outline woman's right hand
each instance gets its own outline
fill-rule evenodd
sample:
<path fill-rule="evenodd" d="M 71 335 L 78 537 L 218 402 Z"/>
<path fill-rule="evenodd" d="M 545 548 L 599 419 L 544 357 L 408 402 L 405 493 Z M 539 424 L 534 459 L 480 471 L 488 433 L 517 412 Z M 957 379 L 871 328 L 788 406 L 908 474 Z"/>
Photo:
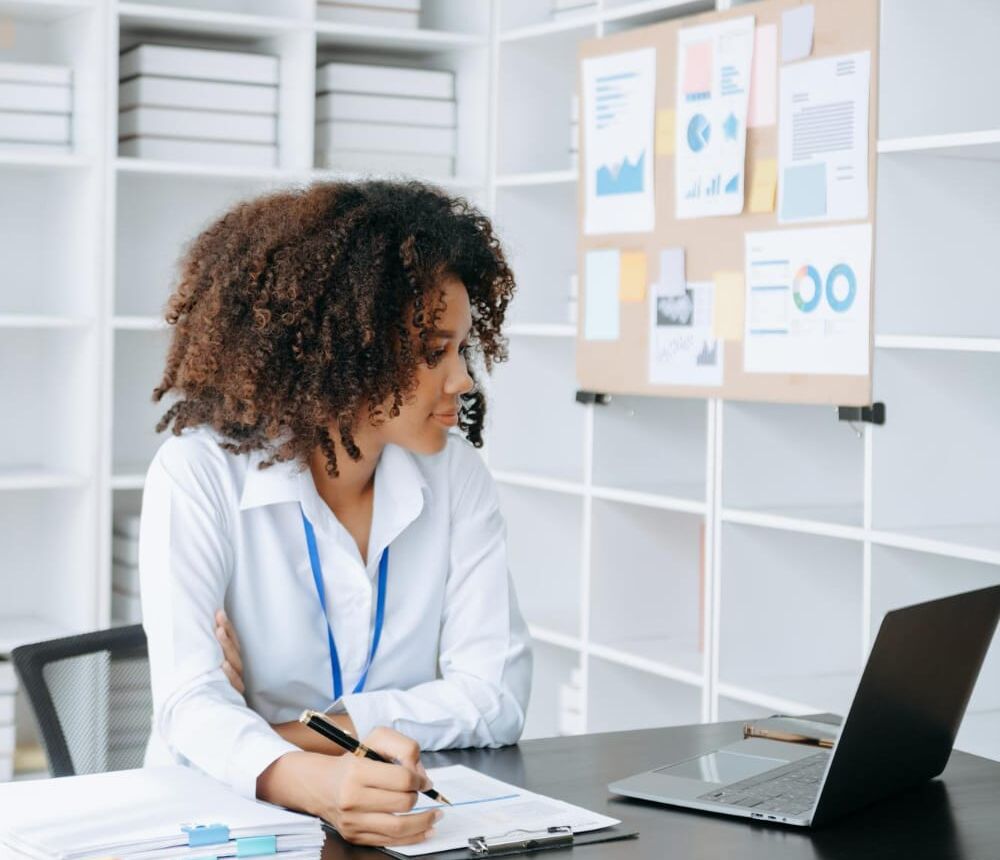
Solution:
<path fill-rule="evenodd" d="M 344 839 L 355 844 L 379 846 L 405 845 L 419 842 L 431 835 L 434 823 L 442 816 L 438 809 L 407 815 L 393 814 L 409 812 L 417 803 L 418 791 L 430 788 L 430 782 L 419 760 L 419 746 L 411 739 L 390 729 L 378 727 L 364 739 L 364 743 L 387 758 L 395 758 L 400 764 L 381 763 L 347 754 L 336 756 L 307 752 L 290 752 L 271 764 L 257 779 L 258 798 L 301 810 L 320 817 L 332 825 Z"/>

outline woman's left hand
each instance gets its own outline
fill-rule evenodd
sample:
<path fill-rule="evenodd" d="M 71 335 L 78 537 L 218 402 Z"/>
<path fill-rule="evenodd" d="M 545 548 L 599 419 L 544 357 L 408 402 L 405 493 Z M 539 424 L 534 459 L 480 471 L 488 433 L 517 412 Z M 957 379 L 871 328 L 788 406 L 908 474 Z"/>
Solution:
<path fill-rule="evenodd" d="M 243 667 L 240 644 L 233 627 L 224 610 L 218 610 L 215 619 L 216 623 L 215 634 L 222 648 L 224 658 L 221 667 L 232 686 L 241 694 L 245 694 L 245 686 L 243 680 Z"/>

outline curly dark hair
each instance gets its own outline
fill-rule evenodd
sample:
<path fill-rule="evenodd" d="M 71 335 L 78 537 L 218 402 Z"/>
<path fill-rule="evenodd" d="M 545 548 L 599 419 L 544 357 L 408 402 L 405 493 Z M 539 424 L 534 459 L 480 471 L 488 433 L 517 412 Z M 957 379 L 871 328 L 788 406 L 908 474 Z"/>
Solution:
<path fill-rule="evenodd" d="M 222 446 L 236 454 L 265 449 L 264 467 L 295 458 L 305 463 L 318 445 L 326 456 L 328 475 L 338 475 L 335 450 L 328 427 L 336 426 L 342 447 L 354 461 L 362 456 L 351 433 L 360 417 L 376 424 L 395 417 L 414 386 L 419 362 L 435 363 L 430 340 L 443 309 L 437 287 L 443 276 L 456 276 L 467 288 L 472 314 L 469 355 L 479 357 L 487 371 L 508 356 L 501 326 L 516 284 L 490 220 L 465 200 L 418 181 L 341 181 L 273 192 L 236 205 L 192 240 L 180 262 L 179 282 L 166 307 L 166 320 L 174 329 L 163 378 L 152 394 L 157 403 L 171 391 L 179 397 L 157 424 L 157 432 L 208 424 L 222 435 Z M 473 445 L 481 446 L 486 403 L 478 385 L 461 398 L 459 428 Z"/>

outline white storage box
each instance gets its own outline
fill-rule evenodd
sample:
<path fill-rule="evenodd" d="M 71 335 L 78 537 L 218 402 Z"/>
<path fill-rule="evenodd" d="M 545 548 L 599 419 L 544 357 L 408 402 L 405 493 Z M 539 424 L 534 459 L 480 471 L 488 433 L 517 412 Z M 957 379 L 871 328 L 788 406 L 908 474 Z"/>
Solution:
<path fill-rule="evenodd" d="M 13 663 L 7 658 L 0 657 L 0 695 L 9 694 L 16 692 L 18 685 Z"/>
<path fill-rule="evenodd" d="M 0 140 L 13 142 L 70 143 L 70 116 L 62 114 L 49 114 L 0 111 Z"/>
<path fill-rule="evenodd" d="M 146 75 L 141 75 L 119 84 L 119 110 L 140 106 L 184 108 L 206 110 L 217 110 L 275 115 L 278 111 L 278 89 L 274 86 L 231 83 L 197 80 L 189 80 Z"/>
<path fill-rule="evenodd" d="M 172 46 L 142 44 L 122 53 L 120 57 L 119 80 L 123 80 L 139 75 L 153 75 L 255 84 L 277 85 L 279 78 L 279 62 L 277 57 L 252 53 Z"/>
<path fill-rule="evenodd" d="M 0 725 L 11 724 L 14 722 L 16 696 L 15 693 L 0 694 Z"/>
<path fill-rule="evenodd" d="M 136 624 L 142 622 L 141 602 L 139 596 L 126 594 L 113 590 L 112 594 L 111 613 L 113 621 L 124 624 Z"/>
<path fill-rule="evenodd" d="M 454 127 L 456 123 L 456 105 L 454 101 L 437 99 L 405 98 L 377 95 L 336 92 L 328 92 L 316 98 L 316 121 L 337 120 L 407 124 L 423 126 Z"/>
<path fill-rule="evenodd" d="M 119 139 L 140 136 L 147 136 L 205 140 L 223 140 L 245 143 L 275 144 L 277 139 L 276 118 L 271 116 L 241 113 L 230 113 L 151 107 L 138 107 L 122 111 L 119 115 Z"/>
<path fill-rule="evenodd" d="M 341 23 L 377 27 L 403 29 L 417 29 L 419 25 L 419 13 L 351 4 L 319 2 L 316 7 L 318 19 Z"/>
<path fill-rule="evenodd" d="M 115 534 L 128 538 L 138 539 L 141 519 L 139 514 L 119 514 L 114 519 L 113 530 Z"/>
<path fill-rule="evenodd" d="M 138 137 L 119 142 L 119 155 L 154 160 L 176 161 L 244 167 L 263 168 L 274 167 L 277 163 L 277 147 L 273 145 L 189 140 L 171 138 Z"/>
<path fill-rule="evenodd" d="M 134 538 L 113 534 L 112 550 L 113 560 L 116 563 L 130 565 L 138 565 L 138 541 Z"/>
<path fill-rule="evenodd" d="M 317 0 L 317 5 L 352 5 L 358 7 L 405 12 L 420 12 L 422 0 Z"/>
<path fill-rule="evenodd" d="M 320 67 L 317 72 L 317 94 L 334 91 L 444 99 L 454 99 L 454 77 L 453 72 L 377 65 L 331 62 Z"/>
<path fill-rule="evenodd" d="M 139 569 L 137 565 L 125 564 L 115 561 L 112 567 L 112 585 L 114 589 L 123 593 L 134 595 L 140 594 L 139 573 Z"/>
<path fill-rule="evenodd" d="M 361 174 L 408 175 L 422 177 L 451 177 L 454 171 L 453 158 L 446 156 L 422 155 L 412 155 L 396 153 L 382 153 L 361 151 L 330 150 L 317 153 L 317 166 Z"/>
<path fill-rule="evenodd" d="M 65 85 L 51 86 L 0 80 L 0 110 L 24 111 L 40 113 L 72 114 L 72 88 Z"/>
<path fill-rule="evenodd" d="M 43 64 L 33 64 L 9 62 L 0 62 L 0 81 L 19 82 L 39 84 L 70 86 L 72 81 L 72 69 L 66 66 Z"/>
<path fill-rule="evenodd" d="M 343 122 L 319 122 L 316 127 L 316 148 L 321 151 L 332 150 L 368 150 L 374 152 L 400 152 L 412 154 L 454 156 L 456 148 L 455 130 L 390 124 Z"/>

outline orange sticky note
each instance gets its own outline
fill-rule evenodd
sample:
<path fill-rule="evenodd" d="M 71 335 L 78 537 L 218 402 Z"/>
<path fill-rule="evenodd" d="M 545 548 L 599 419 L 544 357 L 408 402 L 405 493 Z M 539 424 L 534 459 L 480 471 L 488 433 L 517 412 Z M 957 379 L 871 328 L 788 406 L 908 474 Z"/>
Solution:
<path fill-rule="evenodd" d="M 13 18 L 0 18 L 0 48 L 4 49 L 13 48 L 15 40 L 15 26 Z"/>
<path fill-rule="evenodd" d="M 749 211 L 753 213 L 765 213 L 774 211 L 777 176 L 777 162 L 775 158 L 756 160 L 751 167 L 750 176 Z"/>
<path fill-rule="evenodd" d="M 647 272 L 647 261 L 645 251 L 623 251 L 620 256 L 619 300 L 623 302 L 641 302 L 645 300 L 646 294 Z"/>
<path fill-rule="evenodd" d="M 743 339 L 745 305 L 745 282 L 743 273 L 736 271 L 720 271 L 713 274 L 715 288 L 712 333 L 714 338 L 724 340 L 739 341 Z"/>
<path fill-rule="evenodd" d="M 674 155 L 675 150 L 675 125 L 676 115 L 673 109 L 659 109 L 656 113 L 655 136 L 655 155 L 660 156 Z"/>

